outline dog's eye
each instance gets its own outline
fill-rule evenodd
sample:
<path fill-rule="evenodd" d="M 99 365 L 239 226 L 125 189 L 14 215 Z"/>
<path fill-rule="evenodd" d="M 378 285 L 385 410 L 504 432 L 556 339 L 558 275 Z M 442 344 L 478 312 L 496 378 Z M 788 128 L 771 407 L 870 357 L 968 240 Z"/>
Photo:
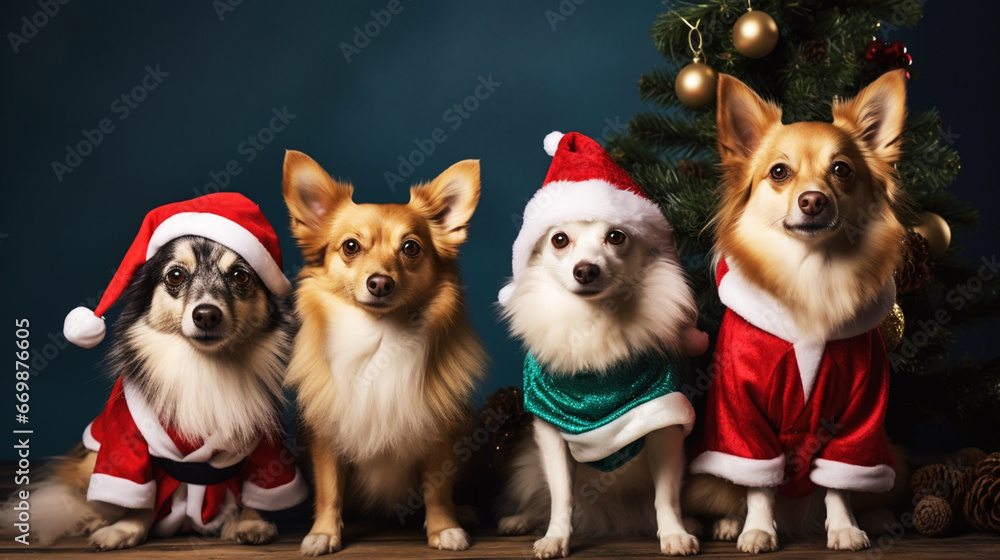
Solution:
<path fill-rule="evenodd" d="M 771 168 L 770 172 L 770 176 L 773 180 L 778 181 L 783 181 L 788 178 L 789 174 L 788 170 L 786 166 L 782 164 L 776 164 Z"/>
<path fill-rule="evenodd" d="M 626 238 L 627 238 L 625 233 L 619 230 L 612 230 L 607 233 L 606 240 L 607 242 L 613 245 L 620 245 L 625 242 Z"/>
<path fill-rule="evenodd" d="M 355 239 L 351 238 L 344 242 L 342 248 L 343 252 L 347 255 L 353 255 L 359 252 L 361 247 L 359 242 Z"/>
<path fill-rule="evenodd" d="M 551 243 L 555 248 L 560 249 L 565 248 L 569 243 L 569 239 L 567 235 L 562 232 L 558 232 L 551 237 Z"/>
<path fill-rule="evenodd" d="M 234 269 L 231 273 L 231 277 L 234 282 L 239 285 L 246 285 L 250 280 L 250 275 L 248 271 L 240 267 Z"/>
<path fill-rule="evenodd" d="M 421 250 L 420 245 L 416 241 L 412 240 L 408 240 L 402 245 L 402 250 L 405 255 L 409 257 L 415 257 L 419 255 Z"/>
<path fill-rule="evenodd" d="M 187 278 L 186 272 L 179 268 L 175 267 L 167 271 L 166 278 L 167 283 L 173 286 L 178 286 L 182 284 Z"/>
<path fill-rule="evenodd" d="M 841 161 L 836 161 L 833 165 L 831 170 L 834 175 L 840 179 L 844 179 L 848 178 L 852 174 L 853 170 L 850 165 L 845 162 Z"/>

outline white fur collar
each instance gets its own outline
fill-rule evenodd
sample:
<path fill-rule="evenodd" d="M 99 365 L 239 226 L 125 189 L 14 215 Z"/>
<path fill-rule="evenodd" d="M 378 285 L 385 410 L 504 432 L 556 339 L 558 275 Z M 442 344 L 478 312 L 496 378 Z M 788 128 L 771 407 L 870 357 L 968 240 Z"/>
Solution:
<path fill-rule="evenodd" d="M 797 327 L 791 313 L 780 300 L 749 282 L 731 263 L 726 263 L 729 269 L 719 284 L 719 297 L 724 305 L 754 326 L 793 344 L 806 399 L 809 397 L 814 386 L 825 347 L 826 341 L 818 341 L 805 336 Z M 876 328 L 890 312 L 895 300 L 895 282 L 890 278 L 876 300 L 866 307 L 859 310 L 853 319 L 833 331 L 827 340 L 840 340 L 854 337 Z"/>
<path fill-rule="evenodd" d="M 200 447 L 186 456 L 181 453 L 137 387 L 127 379 L 123 379 L 123 388 L 124 396 L 133 420 L 146 441 L 150 454 L 155 457 L 160 457 L 179 462 L 206 462 L 217 468 L 223 468 L 234 464 L 249 455 L 256 446 L 259 440 L 251 443 L 247 449 L 233 450 L 220 449 L 219 446 L 223 444 L 220 437 L 211 437 L 202 443 Z"/>

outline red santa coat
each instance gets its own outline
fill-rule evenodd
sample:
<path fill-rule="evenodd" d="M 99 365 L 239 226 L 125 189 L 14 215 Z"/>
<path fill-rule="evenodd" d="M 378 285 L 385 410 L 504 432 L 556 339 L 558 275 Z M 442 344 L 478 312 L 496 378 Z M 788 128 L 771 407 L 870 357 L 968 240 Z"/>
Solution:
<path fill-rule="evenodd" d="M 722 261 L 717 272 L 720 299 L 727 307 L 718 337 L 713 366 L 716 377 L 709 388 L 700 453 L 691 464 L 691 472 L 712 474 L 749 487 L 778 487 L 782 494 L 801 497 L 819 487 L 861 491 L 888 491 L 893 485 L 894 473 L 883 424 L 889 387 L 889 368 L 886 350 L 877 326 L 890 311 L 896 295 L 893 281 L 888 282 L 877 302 L 824 342 L 813 342 L 800 335 L 787 309 L 769 294 L 750 284 L 740 273 Z"/>
<path fill-rule="evenodd" d="M 307 498 L 307 487 L 290 454 L 277 439 L 262 440 L 242 450 L 218 449 L 211 441 L 189 441 L 175 431 L 164 427 L 150 409 L 140 391 L 130 383 L 119 379 L 104 410 L 85 430 L 83 440 L 86 447 L 98 453 L 88 492 L 88 499 L 107 502 L 130 508 L 155 509 L 156 515 L 152 533 L 158 536 L 171 536 L 188 521 L 195 530 L 205 533 L 218 531 L 227 518 L 242 505 L 272 511 L 292 507 Z M 238 469 L 227 481 L 206 485 L 181 482 L 165 472 L 153 458 L 160 458 L 184 464 L 205 463 L 216 469 Z M 245 460 L 242 468 L 234 466 Z"/>

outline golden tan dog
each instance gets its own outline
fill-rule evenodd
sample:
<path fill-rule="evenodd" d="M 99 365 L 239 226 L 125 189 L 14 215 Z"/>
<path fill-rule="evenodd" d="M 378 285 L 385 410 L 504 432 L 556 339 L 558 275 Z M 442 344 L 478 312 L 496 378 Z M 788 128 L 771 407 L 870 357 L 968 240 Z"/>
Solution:
<path fill-rule="evenodd" d="M 316 519 L 300 550 L 311 557 L 340 550 L 344 497 L 353 496 L 364 509 L 389 511 L 407 496 L 408 489 L 423 487 L 428 545 L 433 548 L 461 550 L 469 547 L 469 536 L 458 524 L 451 495 L 452 478 L 457 469 L 453 451 L 456 434 L 468 412 L 470 393 L 484 372 L 485 352 L 466 317 L 457 266 L 458 251 L 480 195 L 479 163 L 472 160 L 457 163 L 431 182 L 413 187 L 409 204 L 354 204 L 350 185 L 335 181 L 314 161 L 302 153 L 289 151 L 285 158 L 283 191 L 292 219 L 292 230 L 304 253 L 306 265 L 300 276 L 296 306 L 303 325 L 295 341 L 287 382 L 297 389 L 300 417 L 313 466 L 316 492 Z"/>

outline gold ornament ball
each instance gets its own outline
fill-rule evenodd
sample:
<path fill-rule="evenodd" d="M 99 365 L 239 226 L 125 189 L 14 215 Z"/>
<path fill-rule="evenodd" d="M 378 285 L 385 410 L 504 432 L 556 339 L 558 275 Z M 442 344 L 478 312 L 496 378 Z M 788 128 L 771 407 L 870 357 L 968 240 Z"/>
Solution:
<path fill-rule="evenodd" d="M 675 90 L 678 97 L 685 106 L 696 109 L 706 106 L 714 100 L 716 94 L 718 75 L 710 66 L 699 62 L 695 62 L 684 67 L 677 75 L 675 83 Z"/>
<path fill-rule="evenodd" d="M 924 212 L 919 215 L 919 224 L 912 229 L 928 240 L 932 256 L 938 258 L 944 255 L 950 245 L 951 237 L 950 225 L 939 215 L 929 212 Z"/>
<path fill-rule="evenodd" d="M 892 310 L 883 320 L 880 324 L 879 329 L 881 334 L 887 351 L 891 352 L 897 349 L 902 339 L 905 325 L 904 316 L 901 308 L 898 303 L 894 303 Z"/>
<path fill-rule="evenodd" d="M 733 30 L 734 45 L 737 51 L 744 56 L 755 59 L 764 57 L 772 51 L 777 43 L 779 36 L 778 28 L 774 20 L 767 13 L 760 11 L 749 11 L 738 19 L 735 24 Z"/>

